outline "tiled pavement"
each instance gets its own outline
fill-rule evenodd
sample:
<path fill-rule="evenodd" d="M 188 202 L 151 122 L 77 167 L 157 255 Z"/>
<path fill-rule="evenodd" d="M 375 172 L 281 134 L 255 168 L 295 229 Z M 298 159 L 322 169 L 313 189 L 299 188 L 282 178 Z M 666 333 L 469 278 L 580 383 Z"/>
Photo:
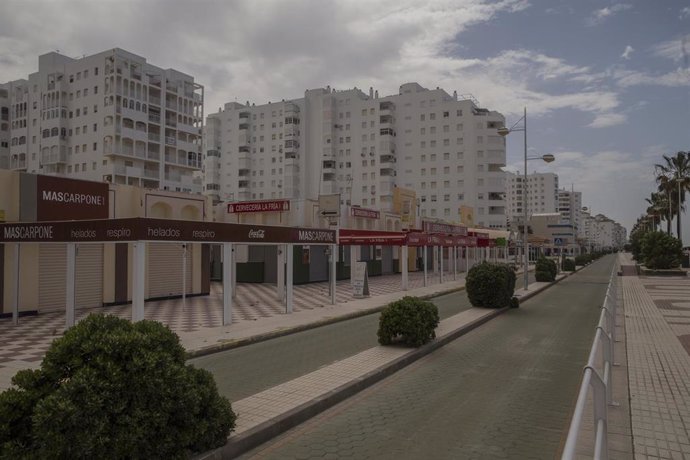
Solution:
<path fill-rule="evenodd" d="M 327 282 L 294 286 L 294 312 L 290 319 L 284 314 L 285 308 L 277 298 L 275 285 L 238 283 L 236 298 L 233 303 L 233 325 L 222 327 L 222 283 L 212 283 L 211 295 L 187 298 L 183 309 L 181 299 L 147 302 L 145 306 L 145 318 L 165 323 L 181 337 L 183 344 L 188 350 L 198 348 L 212 342 L 208 337 L 220 334 L 233 334 L 228 329 L 246 331 L 245 337 L 258 329 L 281 328 L 279 323 L 310 322 L 317 314 L 320 319 L 327 310 L 331 314 L 338 314 L 329 303 Z M 65 322 L 64 311 L 42 313 L 35 316 L 21 317 L 17 326 L 13 325 L 10 318 L 0 319 L 0 390 L 9 387 L 11 377 L 17 370 L 37 367 L 51 342 L 63 334 Z M 390 296 L 401 297 L 401 275 L 387 275 L 369 278 L 370 298 L 358 302 L 353 299 L 349 280 L 342 280 L 337 283 L 337 307 L 363 303 L 371 307 L 385 304 Z M 428 274 L 428 287 L 423 288 L 423 273 L 413 271 L 409 276 L 409 290 L 406 294 L 413 295 L 417 292 L 432 292 L 449 288 L 463 281 L 453 282 L 453 273 L 445 273 L 443 286 L 439 282 L 439 275 Z M 131 318 L 131 305 L 118 306 L 80 310 L 76 311 L 78 320 L 93 312 L 111 314 L 125 318 Z M 457 279 L 461 281 L 465 274 L 458 273 Z"/>
<path fill-rule="evenodd" d="M 635 459 L 668 458 L 674 459 L 690 458 L 690 357 L 688 343 L 690 335 L 690 279 L 653 277 L 624 276 L 622 280 L 625 307 L 631 416 Z"/>

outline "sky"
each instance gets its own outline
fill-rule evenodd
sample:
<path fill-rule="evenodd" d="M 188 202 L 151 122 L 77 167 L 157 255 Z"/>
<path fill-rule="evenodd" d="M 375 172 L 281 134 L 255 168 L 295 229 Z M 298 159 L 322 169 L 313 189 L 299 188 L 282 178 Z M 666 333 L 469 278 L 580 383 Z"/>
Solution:
<path fill-rule="evenodd" d="M 225 0 L 105 0 L 73 1 L 1 0 L 0 5 L 0 82 L 23 78 L 37 70 L 39 55 L 54 50 L 75 58 L 118 47 L 145 57 L 154 65 L 187 72 L 205 87 L 205 113 L 216 112 L 224 103 L 233 101 L 258 103 L 303 97 L 304 90 L 328 86 L 338 89 L 375 87 L 381 95 L 397 94 L 400 84 L 415 81 L 426 87 L 473 95 L 482 106 L 505 114 L 509 125 L 519 120 L 526 106 L 529 155 L 555 154 L 555 163 L 530 162 L 528 171 L 557 172 L 561 186 L 583 192 L 583 204 L 593 212 L 605 214 L 629 229 L 647 207 L 644 200 L 655 189 L 654 164 L 662 162 L 662 156 L 690 150 L 690 1 L 670 0 L 609 1 L 599 0 L 391 0 L 307 0 L 303 1 Z M 508 171 L 522 170 L 523 133 L 515 132 L 507 136 Z M 682 220 L 685 245 L 690 242 L 690 210 Z"/>

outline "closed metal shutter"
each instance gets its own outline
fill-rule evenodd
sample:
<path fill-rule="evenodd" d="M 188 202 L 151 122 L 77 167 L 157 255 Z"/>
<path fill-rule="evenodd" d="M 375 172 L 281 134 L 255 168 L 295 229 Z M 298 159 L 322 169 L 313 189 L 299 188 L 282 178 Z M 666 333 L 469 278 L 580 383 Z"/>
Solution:
<path fill-rule="evenodd" d="M 181 295 L 183 286 L 182 275 L 183 253 L 184 250 L 181 243 L 148 243 L 148 298 L 152 298 Z M 186 289 L 187 293 L 192 293 L 192 246 L 188 244 L 187 255 L 186 278 Z"/>
<path fill-rule="evenodd" d="M 66 287 L 66 244 L 39 244 L 39 283 L 38 310 L 65 309 Z"/>
<path fill-rule="evenodd" d="M 77 248 L 75 279 L 76 308 L 86 308 L 101 307 L 103 298 L 103 244 L 79 244 Z"/>

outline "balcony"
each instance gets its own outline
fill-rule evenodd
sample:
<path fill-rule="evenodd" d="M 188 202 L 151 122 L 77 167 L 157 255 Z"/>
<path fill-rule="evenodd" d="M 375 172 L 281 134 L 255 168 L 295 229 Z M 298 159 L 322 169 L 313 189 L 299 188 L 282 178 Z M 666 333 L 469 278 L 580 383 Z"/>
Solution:
<path fill-rule="evenodd" d="M 380 137 L 381 135 L 383 140 L 388 140 L 392 138 L 396 136 L 395 131 L 391 128 L 383 128 L 381 129 L 380 130 Z"/>
<path fill-rule="evenodd" d="M 239 181 L 238 182 L 238 189 L 241 191 L 248 191 L 249 187 L 249 181 L 241 180 Z"/>
<path fill-rule="evenodd" d="M 380 165 L 382 169 L 392 169 L 394 168 L 394 164 L 396 161 L 396 159 L 394 155 L 386 154 L 384 154 L 379 156 Z"/>
<path fill-rule="evenodd" d="M 251 162 L 249 158 L 247 157 L 242 157 L 238 159 L 238 168 L 240 171 L 243 170 L 249 170 L 251 167 Z"/>
<path fill-rule="evenodd" d="M 249 177 L 250 173 L 250 170 L 247 168 L 238 168 L 238 176 L 241 177 Z"/>
<path fill-rule="evenodd" d="M 247 123 L 240 123 L 238 127 L 238 128 L 240 131 L 245 130 L 249 130 L 249 124 Z"/>
<path fill-rule="evenodd" d="M 151 141 L 158 143 L 160 142 L 160 133 L 150 132 L 148 134 L 148 140 Z"/>
<path fill-rule="evenodd" d="M 239 146 L 238 149 L 239 153 L 250 153 L 250 147 L 246 146 Z"/>
<path fill-rule="evenodd" d="M 151 104 L 156 105 L 160 107 L 161 105 L 161 101 L 160 97 L 149 96 L 148 100 L 149 104 Z"/>
<path fill-rule="evenodd" d="M 240 112 L 239 115 L 239 119 L 242 120 L 248 120 L 250 117 L 250 113 L 248 112 Z"/>
<path fill-rule="evenodd" d="M 165 144 L 168 145 L 175 146 L 177 145 L 177 141 L 175 137 L 167 136 L 165 138 Z"/>
<path fill-rule="evenodd" d="M 299 160 L 295 158 L 286 158 L 284 161 L 285 173 L 288 174 L 296 174 L 298 173 L 300 164 L 299 165 Z"/>
<path fill-rule="evenodd" d="M 161 119 L 159 114 L 151 113 L 149 113 L 149 117 L 148 118 L 149 122 L 154 122 L 152 123 L 160 124 L 160 121 Z"/>
<path fill-rule="evenodd" d="M 53 153 L 42 153 L 41 158 L 41 164 L 46 165 L 63 164 L 67 163 L 67 156 L 66 152 L 55 152 Z"/>
<path fill-rule="evenodd" d="M 299 106 L 293 103 L 286 103 L 285 106 L 284 110 L 284 114 L 286 115 L 290 114 L 291 115 L 299 114 L 300 111 Z"/>

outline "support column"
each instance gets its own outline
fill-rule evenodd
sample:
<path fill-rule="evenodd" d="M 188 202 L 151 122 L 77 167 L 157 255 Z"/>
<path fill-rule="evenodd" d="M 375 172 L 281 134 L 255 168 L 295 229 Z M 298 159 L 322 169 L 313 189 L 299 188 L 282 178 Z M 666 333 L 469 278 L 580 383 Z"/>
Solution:
<path fill-rule="evenodd" d="M 232 266 L 231 273 L 232 291 L 232 295 L 233 299 L 237 299 L 237 265 L 236 260 L 235 249 L 233 248 L 231 255 L 230 261 Z"/>
<path fill-rule="evenodd" d="M 223 259 L 223 272 L 222 276 L 223 284 L 223 313 L 222 324 L 225 325 L 232 325 L 233 290 L 234 267 L 232 261 L 232 243 L 222 243 Z"/>
<path fill-rule="evenodd" d="M 331 295 L 330 300 L 331 305 L 336 305 L 336 271 L 337 257 L 338 245 L 333 244 L 330 248 L 331 255 L 330 268 L 331 275 L 330 280 L 330 291 Z"/>
<path fill-rule="evenodd" d="M 284 302 L 285 292 L 285 252 L 286 250 L 285 245 L 277 245 L 277 299 L 282 302 Z"/>
<path fill-rule="evenodd" d="M 457 247 L 452 247 L 453 268 L 453 279 L 457 281 Z"/>
<path fill-rule="evenodd" d="M 285 246 L 287 246 L 286 256 L 287 260 L 286 277 L 286 313 L 293 313 L 293 270 L 294 266 L 293 261 L 293 244 L 289 243 Z"/>
<path fill-rule="evenodd" d="M 426 244 L 423 248 L 423 259 L 424 277 L 423 279 L 424 283 L 424 287 L 427 287 L 428 283 L 427 261 L 427 247 Z"/>
<path fill-rule="evenodd" d="M 355 265 L 358 260 L 358 255 L 360 248 L 359 246 L 351 245 L 350 248 L 350 280 L 351 284 L 353 283 L 353 279 L 352 274 Z"/>
<path fill-rule="evenodd" d="M 13 269 L 14 275 L 14 289 L 12 301 L 12 323 L 17 326 L 18 322 L 19 305 L 20 281 L 20 243 L 16 243 L 14 246 Z"/>
<path fill-rule="evenodd" d="M 182 294 L 182 302 L 183 312 L 186 308 L 186 292 L 187 288 L 186 283 L 186 278 L 187 256 L 187 243 L 182 244 L 183 249 L 182 266 L 182 287 L 183 285 Z"/>
<path fill-rule="evenodd" d="M 75 292 L 76 250 L 76 243 L 67 243 L 67 256 L 66 279 L 66 328 L 69 328 L 75 325 L 75 303 L 76 299 Z"/>
<path fill-rule="evenodd" d="M 444 278 L 444 266 L 443 262 L 444 258 L 444 249 L 443 245 L 438 247 L 439 261 L 439 280 L 440 284 L 443 284 Z"/>
<path fill-rule="evenodd" d="M 408 245 L 401 246 L 401 253 L 400 260 L 402 275 L 402 290 L 407 291 L 409 286 L 408 279 L 408 247 Z"/>
<path fill-rule="evenodd" d="M 136 322 L 144 319 L 144 311 L 145 283 L 146 275 L 145 271 L 146 249 L 146 242 L 142 241 L 138 241 L 134 243 L 133 272 L 133 284 L 132 315 L 132 321 Z"/>

